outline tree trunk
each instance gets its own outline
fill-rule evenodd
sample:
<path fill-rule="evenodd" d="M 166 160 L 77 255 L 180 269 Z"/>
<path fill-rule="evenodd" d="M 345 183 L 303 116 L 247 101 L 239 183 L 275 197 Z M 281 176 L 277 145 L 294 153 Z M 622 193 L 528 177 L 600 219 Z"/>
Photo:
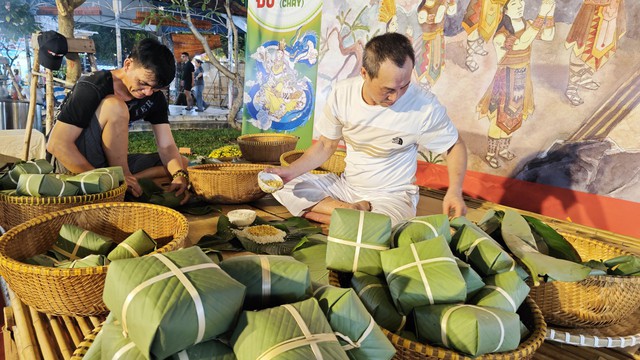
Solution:
<path fill-rule="evenodd" d="M 74 18 L 74 10 L 85 2 L 87 0 L 56 0 L 56 4 L 58 11 L 58 32 L 68 38 L 73 38 L 75 25 Z M 66 55 L 67 62 L 66 79 L 68 82 L 75 83 L 79 78 L 82 71 L 79 54 L 75 53 L 70 53 Z"/>

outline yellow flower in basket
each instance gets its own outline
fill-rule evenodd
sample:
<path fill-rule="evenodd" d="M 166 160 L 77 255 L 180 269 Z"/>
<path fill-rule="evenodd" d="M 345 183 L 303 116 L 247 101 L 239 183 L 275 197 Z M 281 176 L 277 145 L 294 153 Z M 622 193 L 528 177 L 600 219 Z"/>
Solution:
<path fill-rule="evenodd" d="M 238 158 L 242 156 L 242 154 L 238 146 L 239 145 L 227 145 L 222 147 L 215 149 L 210 153 L 208 157 L 211 158 L 220 159 L 218 160 Z"/>

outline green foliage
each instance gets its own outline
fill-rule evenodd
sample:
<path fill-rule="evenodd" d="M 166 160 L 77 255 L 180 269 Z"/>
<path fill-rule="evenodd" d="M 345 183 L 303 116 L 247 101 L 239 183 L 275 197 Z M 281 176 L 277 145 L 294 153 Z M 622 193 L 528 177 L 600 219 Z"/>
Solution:
<path fill-rule="evenodd" d="M 3 6 L 0 7 L 0 29 L 2 29 L 2 35 L 10 39 L 15 40 L 29 35 L 39 29 L 39 27 L 35 20 L 34 15 L 28 3 L 24 1 L 16 0 L 5 0 Z"/>
<path fill-rule="evenodd" d="M 95 55 L 98 63 L 102 65 L 116 66 L 116 34 L 114 28 L 91 24 L 75 24 L 79 28 L 85 30 L 98 32 L 90 37 L 94 40 L 96 49 L 98 50 Z M 133 30 L 121 29 L 121 37 L 123 53 L 125 57 L 137 42 L 148 37 L 153 37 L 153 34 L 143 30 Z"/>
<path fill-rule="evenodd" d="M 240 134 L 239 130 L 227 128 L 221 129 L 189 130 L 176 130 L 172 131 L 175 140 L 178 147 L 187 147 L 191 149 L 193 155 L 208 155 L 212 150 L 222 146 L 236 143 L 236 139 Z M 139 132 L 129 132 L 129 153 L 135 153 L 156 152 L 157 150 L 153 133 L 149 131 L 143 131 Z"/>

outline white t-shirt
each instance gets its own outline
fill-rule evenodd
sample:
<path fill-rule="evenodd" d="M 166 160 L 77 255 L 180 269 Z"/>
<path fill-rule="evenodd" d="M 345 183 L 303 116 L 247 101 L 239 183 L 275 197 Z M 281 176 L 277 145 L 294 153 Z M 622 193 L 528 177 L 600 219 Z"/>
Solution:
<path fill-rule="evenodd" d="M 418 144 L 435 153 L 444 153 L 459 139 L 457 130 L 446 113 L 446 109 L 441 105 L 433 94 L 412 83 L 405 94 L 391 106 L 368 105 L 363 99 L 362 92 L 364 81 L 359 75 L 339 82 L 333 90 L 321 115 L 316 122 L 316 129 L 321 135 L 334 140 L 343 137 L 347 148 L 346 167 L 344 175 L 351 186 L 365 190 L 379 190 L 391 192 L 411 190 L 414 186 L 417 163 Z"/>

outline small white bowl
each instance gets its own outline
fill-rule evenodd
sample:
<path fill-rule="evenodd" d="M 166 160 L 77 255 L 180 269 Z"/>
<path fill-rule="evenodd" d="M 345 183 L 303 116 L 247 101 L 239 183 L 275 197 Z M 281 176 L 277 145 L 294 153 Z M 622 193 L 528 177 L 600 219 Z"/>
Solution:
<path fill-rule="evenodd" d="M 238 209 L 227 212 L 227 216 L 231 223 L 237 226 L 247 226 L 251 224 L 255 221 L 256 216 L 256 212 L 252 210 L 248 209 Z"/>
<path fill-rule="evenodd" d="M 281 177 L 276 174 L 268 173 L 262 171 L 258 173 L 258 183 L 262 191 L 266 193 L 272 193 L 279 190 L 283 188 L 284 183 Z"/>

